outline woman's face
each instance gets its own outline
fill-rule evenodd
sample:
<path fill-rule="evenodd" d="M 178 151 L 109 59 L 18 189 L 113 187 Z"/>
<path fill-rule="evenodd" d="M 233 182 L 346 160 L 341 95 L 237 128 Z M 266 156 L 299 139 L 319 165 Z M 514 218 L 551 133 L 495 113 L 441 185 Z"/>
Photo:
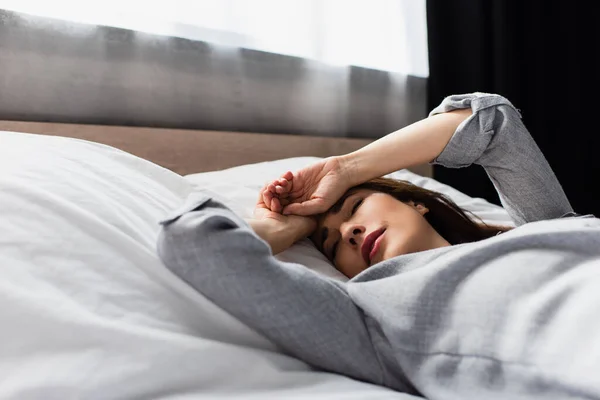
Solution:
<path fill-rule="evenodd" d="M 321 217 L 317 229 L 311 239 L 336 267 L 341 272 L 350 278 L 377 263 L 396 256 L 451 245 L 437 233 L 424 217 L 429 210 L 421 204 L 410 202 L 404 203 L 387 194 L 365 189 L 347 192 L 338 203 L 341 207 L 333 207 Z"/>

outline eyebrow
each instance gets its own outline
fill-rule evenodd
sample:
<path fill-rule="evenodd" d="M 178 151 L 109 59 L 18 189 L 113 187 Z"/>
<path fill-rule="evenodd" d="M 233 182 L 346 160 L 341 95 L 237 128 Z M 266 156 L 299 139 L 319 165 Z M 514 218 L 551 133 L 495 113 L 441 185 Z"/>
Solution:
<path fill-rule="evenodd" d="M 347 191 L 330 209 L 329 212 L 334 214 L 338 214 L 344 205 L 346 200 L 356 192 Z M 325 247 L 324 245 L 329 233 L 329 229 L 326 227 L 321 228 L 321 244 L 322 252 L 325 253 Z"/>

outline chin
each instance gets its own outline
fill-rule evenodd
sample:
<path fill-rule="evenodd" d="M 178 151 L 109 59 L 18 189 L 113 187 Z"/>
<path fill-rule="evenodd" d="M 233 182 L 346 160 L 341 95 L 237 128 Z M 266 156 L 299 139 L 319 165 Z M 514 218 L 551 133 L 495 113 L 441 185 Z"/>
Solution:
<path fill-rule="evenodd" d="M 386 246 L 380 259 L 377 259 L 375 263 L 372 265 L 374 265 L 381 262 L 401 255 L 407 254 L 407 252 L 402 249 L 400 249 L 390 248 L 393 246 Z"/>
<path fill-rule="evenodd" d="M 373 263 L 370 265 L 372 266 L 376 265 L 386 260 L 394 257 L 395 256 L 390 256 L 387 251 L 384 251 L 382 256 L 375 259 Z"/>

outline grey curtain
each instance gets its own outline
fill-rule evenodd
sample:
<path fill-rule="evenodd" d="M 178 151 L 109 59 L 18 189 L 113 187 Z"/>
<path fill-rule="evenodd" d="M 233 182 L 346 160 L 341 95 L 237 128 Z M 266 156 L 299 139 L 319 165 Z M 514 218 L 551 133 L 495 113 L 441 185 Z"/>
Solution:
<path fill-rule="evenodd" d="M 305 59 L 246 49 L 225 47 L 183 37 L 169 37 L 104 26 L 88 25 L 21 14 L 0 9 L 0 119 L 220 130 L 311 135 L 374 138 L 398 129 L 426 116 L 426 91 L 427 79 L 356 67 L 336 67 Z"/>

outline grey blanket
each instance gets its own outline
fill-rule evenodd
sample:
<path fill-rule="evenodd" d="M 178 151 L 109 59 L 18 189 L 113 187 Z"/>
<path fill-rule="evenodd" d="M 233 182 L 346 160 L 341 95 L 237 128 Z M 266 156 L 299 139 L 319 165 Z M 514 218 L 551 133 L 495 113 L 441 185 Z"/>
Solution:
<path fill-rule="evenodd" d="M 520 119 L 520 114 L 507 99 L 496 95 L 477 93 L 447 97 L 431 114 L 470 106 L 474 114 L 461 125 L 435 162 L 452 168 L 475 164 L 483 165 L 499 193 L 504 206 L 518 227 L 514 230 L 482 241 L 399 256 L 377 264 L 346 283 L 331 280 L 297 264 L 280 262 L 272 256 L 268 244 L 258 238 L 241 218 L 208 195 L 191 198 L 180 208 L 164 219 L 157 250 L 166 267 L 224 309 L 275 342 L 285 351 L 316 367 L 430 399 L 600 399 L 600 219 L 575 214 L 553 172 Z"/>

